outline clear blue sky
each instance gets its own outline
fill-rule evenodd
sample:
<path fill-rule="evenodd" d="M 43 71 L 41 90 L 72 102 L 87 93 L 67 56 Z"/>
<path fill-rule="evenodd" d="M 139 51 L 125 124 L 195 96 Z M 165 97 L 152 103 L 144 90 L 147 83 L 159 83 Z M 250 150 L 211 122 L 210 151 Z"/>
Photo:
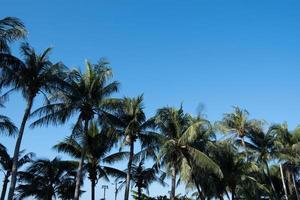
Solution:
<path fill-rule="evenodd" d="M 199 103 L 204 103 L 207 117 L 213 121 L 220 119 L 223 113 L 231 111 L 234 104 L 249 109 L 252 117 L 265 119 L 271 123 L 287 121 L 292 129 L 300 123 L 300 85 L 299 81 L 300 63 L 300 1 L 254 0 L 235 1 L 215 0 L 185 0 L 113 1 L 64 1 L 54 0 L 46 2 L 33 0 L 29 1 L 2 1 L 0 17 L 13 16 L 21 18 L 29 30 L 28 40 L 36 49 L 40 50 L 50 46 L 54 48 L 52 55 L 54 61 L 62 61 L 70 67 L 75 66 L 82 67 L 85 58 L 95 61 L 104 56 L 111 61 L 116 80 L 121 82 L 120 96 L 135 96 L 144 92 L 146 112 L 149 117 L 157 108 L 168 105 L 179 106 L 183 101 L 185 110 L 195 114 Z M 52 157 L 56 155 L 50 148 L 69 133 L 69 124 L 64 127 L 55 128 L 51 127 L 27 130 L 22 147 L 35 152 L 40 157 Z M 19 95 L 13 95 L 6 109 L 0 109 L 19 125 L 24 107 L 24 102 Z M 149 192 L 153 195 L 169 190 L 154 185 Z M 1 141 L 12 151 L 14 140 L 1 137 Z M 86 182 L 86 192 L 83 199 L 89 199 L 89 183 Z M 110 187 L 108 200 L 112 200 L 112 185 Z M 102 192 L 98 187 L 97 194 L 99 199 Z M 41 102 L 37 100 L 36 107 Z"/>

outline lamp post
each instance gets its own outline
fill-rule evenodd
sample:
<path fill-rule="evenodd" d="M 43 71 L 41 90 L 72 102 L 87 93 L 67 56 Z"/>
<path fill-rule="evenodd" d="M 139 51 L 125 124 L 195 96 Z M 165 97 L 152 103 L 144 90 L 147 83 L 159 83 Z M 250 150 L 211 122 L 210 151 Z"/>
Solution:
<path fill-rule="evenodd" d="M 108 189 L 108 185 L 102 185 L 102 189 L 104 190 L 104 198 L 103 199 L 105 200 L 106 198 L 106 189 Z"/>

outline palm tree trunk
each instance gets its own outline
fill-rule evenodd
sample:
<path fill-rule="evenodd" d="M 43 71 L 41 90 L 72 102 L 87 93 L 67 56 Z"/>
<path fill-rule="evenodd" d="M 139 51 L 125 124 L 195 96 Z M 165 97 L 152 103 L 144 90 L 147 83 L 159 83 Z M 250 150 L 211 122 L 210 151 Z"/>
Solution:
<path fill-rule="evenodd" d="M 126 186 L 125 191 L 124 200 L 128 200 L 129 198 L 130 183 L 131 179 L 131 172 L 132 164 L 134 153 L 134 140 L 133 142 L 131 138 L 130 140 L 130 154 L 128 163 L 128 167 L 127 167 L 128 169 L 126 179 Z"/>
<path fill-rule="evenodd" d="M 230 198 L 229 194 L 227 190 L 225 190 L 225 191 L 226 196 L 229 200 Z"/>
<path fill-rule="evenodd" d="M 205 200 L 205 196 L 203 192 L 201 190 L 199 186 L 195 180 L 196 179 L 194 179 L 194 183 L 197 189 L 198 194 L 198 198 L 202 199 L 200 200 Z M 192 177 L 194 178 L 194 176 Z"/>
<path fill-rule="evenodd" d="M 235 198 L 235 193 L 236 192 L 232 191 L 231 198 L 231 200 L 234 200 Z"/>
<path fill-rule="evenodd" d="M 269 181 L 271 185 L 271 187 L 273 191 L 274 195 L 276 195 L 276 193 L 277 195 L 276 190 L 274 186 L 273 182 L 271 178 L 270 171 L 267 161 L 264 161 L 264 162 L 266 166 L 267 174 Z"/>
<path fill-rule="evenodd" d="M 292 172 L 292 177 L 294 189 L 296 194 L 297 200 L 300 200 L 299 192 L 298 191 L 296 182 L 295 178 L 295 174 L 293 173 Z"/>
<path fill-rule="evenodd" d="M 81 157 L 80 159 L 78 168 L 76 178 L 76 183 L 74 195 L 74 200 L 79 200 L 80 192 L 80 188 L 82 176 L 82 174 L 84 162 L 86 150 L 86 144 L 85 139 L 84 139 L 82 152 L 81 153 Z M 84 123 L 84 137 L 88 134 L 88 126 L 89 120 L 85 120 Z"/>
<path fill-rule="evenodd" d="M 91 182 L 91 200 L 95 200 L 95 187 L 96 183 L 94 179 L 92 179 Z"/>
<path fill-rule="evenodd" d="M 202 200 L 205 200 L 205 198 L 202 191 L 200 189 L 198 185 L 196 186 L 198 193 L 198 198 Z"/>
<path fill-rule="evenodd" d="M 138 200 L 141 200 L 142 192 L 142 191 L 141 187 L 138 187 Z"/>
<path fill-rule="evenodd" d="M 172 183 L 171 187 L 170 200 L 175 200 L 175 196 L 176 184 L 176 167 L 177 166 L 173 165 L 172 172 Z"/>
<path fill-rule="evenodd" d="M 293 189 L 292 176 L 291 178 L 292 174 L 289 169 L 286 169 L 286 173 L 288 186 L 288 191 L 290 195 L 293 193 Z"/>
<path fill-rule="evenodd" d="M 21 124 L 14 151 L 13 161 L 11 173 L 11 181 L 9 190 L 8 199 L 6 200 L 13 200 L 15 188 L 16 187 L 17 177 L 18 164 L 18 160 L 20 149 L 21 144 L 25 128 L 26 123 L 29 117 L 33 103 L 34 97 L 30 97 L 27 103 L 27 106 L 25 110 Z"/>
<path fill-rule="evenodd" d="M 1 196 L 0 200 L 4 200 L 5 198 L 7 187 L 9 180 L 10 173 L 8 171 L 5 176 L 3 181 L 3 185 L 2 189 Z"/>
<path fill-rule="evenodd" d="M 282 164 L 280 164 L 280 170 L 282 182 L 285 196 L 285 199 L 288 200 L 287 190 L 285 182 L 284 177 L 282 166 Z"/>
<path fill-rule="evenodd" d="M 234 200 L 235 198 L 235 193 L 236 187 L 237 186 L 231 188 L 231 200 Z"/>

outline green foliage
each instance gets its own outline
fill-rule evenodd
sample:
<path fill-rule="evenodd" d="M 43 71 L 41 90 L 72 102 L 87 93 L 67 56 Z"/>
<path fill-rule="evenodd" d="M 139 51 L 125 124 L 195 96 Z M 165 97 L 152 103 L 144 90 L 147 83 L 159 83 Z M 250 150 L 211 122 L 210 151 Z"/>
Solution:
<path fill-rule="evenodd" d="M 160 196 L 154 197 L 150 197 L 144 194 L 142 195 L 140 199 L 138 199 L 138 195 L 137 192 L 133 191 L 133 192 L 132 196 L 134 200 L 171 200 L 166 196 Z M 174 200 L 191 200 L 193 199 L 186 197 L 188 196 L 178 196 L 174 198 L 176 199 Z"/>

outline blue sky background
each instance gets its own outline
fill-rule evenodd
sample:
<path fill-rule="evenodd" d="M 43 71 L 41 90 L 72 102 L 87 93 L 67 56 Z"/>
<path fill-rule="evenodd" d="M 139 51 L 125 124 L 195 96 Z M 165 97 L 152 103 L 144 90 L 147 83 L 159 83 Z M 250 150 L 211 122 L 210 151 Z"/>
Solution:
<path fill-rule="evenodd" d="M 275 0 L 228 0 L 187 0 L 118 1 L 73 1 L 69 0 L 35 1 L 1 1 L 0 17 L 14 16 L 23 20 L 29 31 L 28 42 L 39 51 L 50 46 L 54 48 L 51 58 L 55 61 L 63 61 L 68 67 L 83 67 L 85 58 L 95 62 L 102 56 L 110 60 L 114 71 L 114 78 L 122 83 L 118 96 L 134 96 L 144 93 L 146 114 L 150 117 L 160 106 L 179 106 L 182 101 L 186 111 L 196 115 L 198 105 L 203 102 L 208 119 L 215 121 L 221 119 L 223 113 L 231 111 L 234 104 L 249 109 L 252 117 L 265 119 L 271 123 L 287 121 L 291 130 L 299 124 L 300 104 L 299 84 L 300 60 L 300 1 L 294 0 L 279 1 Z M 56 143 L 69 134 L 70 123 L 63 127 L 38 128 L 33 130 L 27 129 L 22 147 L 30 151 L 36 152 L 38 157 L 53 157 L 57 154 L 50 149 Z M 1 113 L 7 114 L 19 126 L 24 107 L 24 100 L 18 95 L 12 95 L 6 109 L 1 109 Z M 150 195 L 165 193 L 169 190 L 154 184 L 150 189 Z M 1 137 L 1 143 L 7 145 L 11 153 L 15 140 Z M 87 191 L 82 199 L 89 200 L 89 181 L 84 185 Z M 108 200 L 113 200 L 113 186 L 109 185 Z M 97 199 L 102 198 L 101 181 L 97 190 Z M 37 100 L 35 106 L 41 105 L 41 100 Z M 118 199 L 123 198 L 121 193 Z M 14 48 L 16 55 L 18 50 Z M 181 186 L 180 192 L 184 191 Z"/>

